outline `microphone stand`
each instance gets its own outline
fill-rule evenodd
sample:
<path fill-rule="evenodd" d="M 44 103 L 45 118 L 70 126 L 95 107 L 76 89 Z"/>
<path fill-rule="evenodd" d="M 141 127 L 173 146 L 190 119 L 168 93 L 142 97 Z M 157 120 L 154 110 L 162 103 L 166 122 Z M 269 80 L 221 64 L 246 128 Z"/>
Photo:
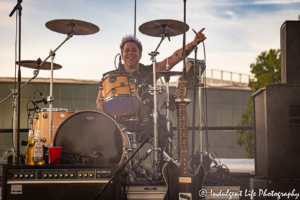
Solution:
<path fill-rule="evenodd" d="M 17 107 L 17 131 L 13 130 L 15 131 L 13 132 L 17 134 L 16 139 L 17 137 L 17 143 L 16 141 L 17 146 L 17 150 L 16 153 L 14 150 L 13 159 L 13 163 L 19 164 L 19 152 L 20 134 L 20 103 L 21 85 L 21 72 L 20 68 L 21 54 L 21 23 L 22 9 L 22 5 L 21 7 L 22 0 L 18 0 L 18 2 L 17 4 L 12 11 L 9 16 L 12 17 L 12 16 L 17 9 L 19 12 L 19 34 L 18 32 L 19 38 L 19 56 L 18 75 L 18 86 L 17 95 L 18 99 L 17 101 L 17 105 L 13 105 Z M 15 93 L 15 91 L 11 92 L 14 93 Z M 15 101 L 14 103 L 16 103 Z M 16 128 L 15 126 L 14 128 Z M 15 145 L 15 142 L 14 143 Z M 15 149 L 15 146 L 14 147 Z"/>
<path fill-rule="evenodd" d="M 127 162 L 125 162 L 120 166 L 119 167 L 112 176 L 112 178 L 105 184 L 97 195 L 94 199 L 95 200 L 104 192 L 111 182 L 112 181 L 124 170 L 126 166 L 132 159 L 135 155 L 144 145 L 149 139 L 149 136 L 145 138 L 140 145 L 126 161 Z"/>

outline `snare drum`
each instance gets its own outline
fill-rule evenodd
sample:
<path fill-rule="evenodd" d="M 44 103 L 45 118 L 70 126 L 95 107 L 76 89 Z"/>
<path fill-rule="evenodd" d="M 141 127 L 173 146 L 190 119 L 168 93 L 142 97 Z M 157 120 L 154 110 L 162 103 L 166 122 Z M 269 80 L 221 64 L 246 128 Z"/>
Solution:
<path fill-rule="evenodd" d="M 138 89 L 137 85 L 138 83 L 137 79 L 130 73 L 126 72 L 113 71 L 111 72 L 105 73 L 101 82 L 102 84 L 102 93 L 103 97 L 101 100 L 102 106 L 105 112 L 109 113 L 113 115 L 125 115 L 130 114 L 135 112 L 139 109 L 140 103 Z"/>
<path fill-rule="evenodd" d="M 71 116 L 62 123 L 57 130 L 54 141 L 54 146 L 62 147 L 62 157 L 66 157 L 70 159 L 82 154 L 90 158 L 92 157 L 94 162 L 98 157 L 99 163 L 100 164 L 101 157 L 106 159 L 108 163 L 115 164 L 121 164 L 125 158 L 125 147 L 131 147 L 128 137 L 122 130 L 119 126 L 112 118 L 105 114 L 101 112 L 89 111 L 81 111 Z M 62 160 L 61 159 L 61 163 L 69 163 Z"/>
<path fill-rule="evenodd" d="M 49 108 L 43 108 L 38 114 L 38 119 L 34 119 L 33 122 L 33 128 L 34 130 L 39 129 L 41 130 L 41 138 L 46 138 L 46 142 L 43 144 L 47 145 L 51 145 L 49 143 L 49 119 L 50 117 Z M 54 138 L 56 130 L 57 130 L 57 126 L 63 122 L 67 118 L 75 113 L 75 110 L 73 109 L 57 108 L 52 108 L 52 117 L 52 143 Z M 36 136 L 36 131 L 34 131 L 34 136 Z"/>

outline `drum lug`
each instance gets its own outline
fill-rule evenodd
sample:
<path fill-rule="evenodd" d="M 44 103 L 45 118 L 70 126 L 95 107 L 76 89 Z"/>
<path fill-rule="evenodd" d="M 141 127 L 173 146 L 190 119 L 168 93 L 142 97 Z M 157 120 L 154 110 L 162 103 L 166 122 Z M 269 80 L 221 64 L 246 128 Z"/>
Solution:
<path fill-rule="evenodd" d="M 129 77 L 129 82 L 135 84 L 136 83 L 136 79 L 132 78 L 134 77 Z"/>
<path fill-rule="evenodd" d="M 135 93 L 135 89 L 133 88 L 130 89 L 131 94 L 134 94 Z"/>
<path fill-rule="evenodd" d="M 41 140 L 42 143 L 46 143 L 47 140 L 44 136 Z"/>
<path fill-rule="evenodd" d="M 45 114 L 44 112 L 43 117 L 45 120 L 48 116 L 48 114 L 46 113 Z"/>
<path fill-rule="evenodd" d="M 65 118 L 65 114 L 63 113 L 61 113 L 60 118 L 63 119 Z"/>
<path fill-rule="evenodd" d="M 120 82 L 120 86 L 123 87 L 125 86 L 125 82 Z"/>
<path fill-rule="evenodd" d="M 116 93 L 116 89 L 114 87 L 112 90 L 111 88 L 111 93 L 114 94 Z"/>
<path fill-rule="evenodd" d="M 112 83 L 114 83 L 116 81 L 116 77 L 114 76 L 113 76 L 109 78 L 109 82 Z"/>
<path fill-rule="evenodd" d="M 102 81 L 99 81 L 99 90 L 102 90 L 103 88 Z"/>

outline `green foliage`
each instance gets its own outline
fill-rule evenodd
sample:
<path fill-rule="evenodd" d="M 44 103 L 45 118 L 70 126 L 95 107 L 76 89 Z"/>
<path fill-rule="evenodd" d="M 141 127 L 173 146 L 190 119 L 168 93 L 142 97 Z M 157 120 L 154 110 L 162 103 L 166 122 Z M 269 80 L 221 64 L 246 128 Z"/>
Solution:
<path fill-rule="evenodd" d="M 249 80 L 249 86 L 252 90 L 253 93 L 267 85 L 276 84 L 280 83 L 281 75 L 281 58 L 280 49 L 270 49 L 269 52 L 265 51 L 260 54 L 256 59 L 256 63 L 253 63 L 250 65 L 251 71 L 255 78 Z M 241 130 L 236 132 L 241 136 L 236 140 L 236 144 L 242 147 L 247 154 L 247 158 L 254 158 L 254 142 L 253 131 L 247 130 Z M 242 114 L 242 118 L 238 126 L 246 126 L 253 125 L 253 109 L 252 96 L 250 96 L 247 106 L 246 110 Z"/>
<path fill-rule="evenodd" d="M 300 20 L 300 14 L 298 17 L 298 20 Z"/>

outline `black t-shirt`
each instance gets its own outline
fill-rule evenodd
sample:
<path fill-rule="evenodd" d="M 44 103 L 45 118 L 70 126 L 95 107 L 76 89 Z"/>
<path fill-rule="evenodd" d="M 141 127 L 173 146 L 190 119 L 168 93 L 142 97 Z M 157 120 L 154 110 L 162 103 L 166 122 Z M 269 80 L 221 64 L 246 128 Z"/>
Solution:
<path fill-rule="evenodd" d="M 134 72 L 132 72 L 133 76 L 135 76 L 138 80 L 141 85 L 142 82 L 142 84 L 146 83 L 148 86 L 148 84 L 152 85 L 153 81 L 152 71 L 153 73 L 153 67 L 152 63 L 151 65 L 144 65 L 140 63 L 139 64 L 139 70 L 138 70 Z M 121 70 L 125 70 L 124 65 L 122 65 L 121 68 Z"/>

